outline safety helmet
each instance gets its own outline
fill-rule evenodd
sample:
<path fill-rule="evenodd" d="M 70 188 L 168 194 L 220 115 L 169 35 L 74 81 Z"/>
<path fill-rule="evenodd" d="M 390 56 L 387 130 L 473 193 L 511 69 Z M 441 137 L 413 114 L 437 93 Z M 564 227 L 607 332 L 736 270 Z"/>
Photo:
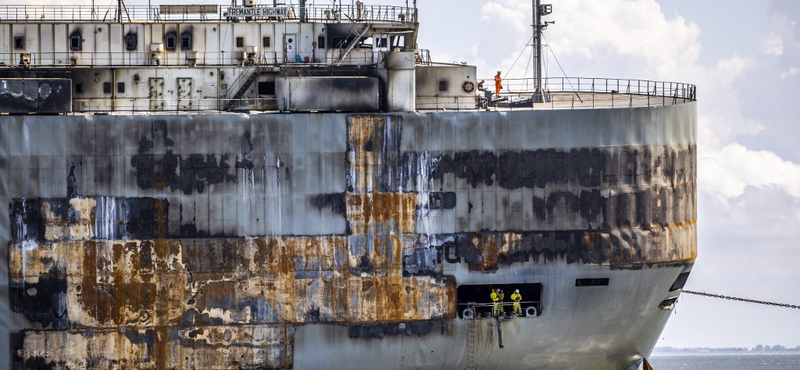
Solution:
<path fill-rule="evenodd" d="M 516 289 L 515 292 L 518 293 L 519 293 L 519 289 Z"/>

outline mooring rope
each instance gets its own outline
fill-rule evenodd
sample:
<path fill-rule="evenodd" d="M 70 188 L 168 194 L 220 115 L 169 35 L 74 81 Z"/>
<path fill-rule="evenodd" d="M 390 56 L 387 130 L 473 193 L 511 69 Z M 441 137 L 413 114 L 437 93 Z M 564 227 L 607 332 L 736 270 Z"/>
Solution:
<path fill-rule="evenodd" d="M 775 306 L 796 309 L 800 309 L 800 305 L 796 305 L 781 303 L 758 300 L 743 298 L 739 297 L 714 294 L 704 292 L 700 292 L 687 290 L 680 290 L 684 293 L 716 298 L 738 301 L 758 304 Z"/>

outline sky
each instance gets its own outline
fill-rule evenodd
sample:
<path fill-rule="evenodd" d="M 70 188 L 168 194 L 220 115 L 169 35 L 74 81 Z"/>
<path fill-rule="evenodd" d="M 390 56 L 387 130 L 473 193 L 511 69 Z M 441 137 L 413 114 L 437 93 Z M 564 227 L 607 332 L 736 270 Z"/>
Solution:
<path fill-rule="evenodd" d="M 554 12 L 545 20 L 556 20 L 544 33 L 548 42 L 547 75 L 648 79 L 694 83 L 698 90 L 698 258 L 685 289 L 800 305 L 800 116 L 800 2 L 789 0 L 748 1 L 736 0 L 603 0 L 550 0 Z M 523 77 L 528 56 L 524 55 L 513 70 L 508 70 L 531 37 L 530 1 L 513 0 L 420 1 L 421 47 L 431 50 L 432 60 L 464 62 L 478 66 L 479 75 L 489 79 L 497 68 L 510 77 Z M 800 345 L 800 310 L 742 303 L 683 294 L 657 346 L 690 347 L 749 347 L 779 344 L 792 347 Z M 555 62 L 556 57 L 565 72 Z"/>
<path fill-rule="evenodd" d="M 698 257 L 686 289 L 794 304 L 800 304 L 800 116 L 800 1 L 788 0 L 745 1 L 741 0 L 552 0 L 553 14 L 545 19 L 557 21 L 547 29 L 547 76 L 569 76 L 644 79 L 693 83 L 698 87 Z M 419 45 L 430 50 L 433 61 L 464 62 L 478 66 L 479 76 L 489 80 L 498 68 L 508 77 L 524 77 L 529 51 L 521 57 L 515 69 L 510 69 L 530 39 L 531 9 L 529 0 L 417 0 L 421 26 Z M 683 294 L 657 345 L 679 347 L 753 347 L 759 344 L 793 347 L 800 345 L 800 310 L 748 304 Z M 364 0 L 368 4 L 404 5 L 406 0 Z M 198 1 L 163 1 L 162 3 L 227 3 L 223 1 L 202 0 Z M 140 5 L 148 2 L 127 0 L 128 5 Z M 317 6 L 331 2 L 318 0 Z"/>

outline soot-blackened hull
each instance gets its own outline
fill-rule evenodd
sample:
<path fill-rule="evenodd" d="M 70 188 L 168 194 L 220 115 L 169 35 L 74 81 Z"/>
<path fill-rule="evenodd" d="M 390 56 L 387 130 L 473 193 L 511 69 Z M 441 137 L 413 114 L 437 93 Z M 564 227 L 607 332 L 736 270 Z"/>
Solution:
<path fill-rule="evenodd" d="M 313 114 L 1 117 L 1 198 L 11 206 L 0 210 L 0 245 L 7 246 L 8 294 L 0 306 L 0 319 L 11 334 L 9 346 L 0 346 L 16 368 L 372 368 L 465 366 L 472 360 L 477 368 L 621 368 L 649 354 L 670 312 L 661 308 L 679 274 L 688 271 L 696 255 L 696 195 L 695 103 L 663 107 L 574 111 L 474 112 L 373 115 Z M 459 286 L 539 285 L 541 294 L 525 306 L 538 307 L 538 316 L 501 321 L 491 319 L 463 320 Z M 578 279 L 607 282 L 596 286 L 576 286 Z"/>

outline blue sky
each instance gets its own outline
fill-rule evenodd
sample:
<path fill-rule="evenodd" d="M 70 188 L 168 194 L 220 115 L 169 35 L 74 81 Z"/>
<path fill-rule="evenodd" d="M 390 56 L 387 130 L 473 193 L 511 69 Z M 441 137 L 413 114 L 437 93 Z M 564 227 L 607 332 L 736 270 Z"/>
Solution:
<path fill-rule="evenodd" d="M 695 83 L 698 87 L 699 257 L 686 288 L 800 305 L 800 147 L 800 2 L 791 0 L 746 1 L 740 0 L 552 0 L 554 13 L 547 19 L 557 21 L 545 33 L 550 44 L 548 76 L 563 76 L 553 59 L 555 54 L 569 76 L 581 76 L 662 80 Z M 445 62 L 466 62 L 479 67 L 479 75 L 490 80 L 494 70 L 501 69 L 511 77 L 522 77 L 523 68 L 509 69 L 530 38 L 530 1 L 515 0 L 417 0 L 421 22 L 420 46 L 430 50 L 434 60 Z M 658 344 L 662 346 L 691 347 L 754 346 L 758 344 L 800 346 L 800 310 L 760 306 L 684 295 Z M 405 4 L 404 0 L 364 0 L 368 4 Z M 169 3 L 227 3 L 223 1 L 169 1 Z M 148 2 L 127 0 L 128 5 L 140 5 Z M 314 1 L 318 6 L 332 1 Z"/>

